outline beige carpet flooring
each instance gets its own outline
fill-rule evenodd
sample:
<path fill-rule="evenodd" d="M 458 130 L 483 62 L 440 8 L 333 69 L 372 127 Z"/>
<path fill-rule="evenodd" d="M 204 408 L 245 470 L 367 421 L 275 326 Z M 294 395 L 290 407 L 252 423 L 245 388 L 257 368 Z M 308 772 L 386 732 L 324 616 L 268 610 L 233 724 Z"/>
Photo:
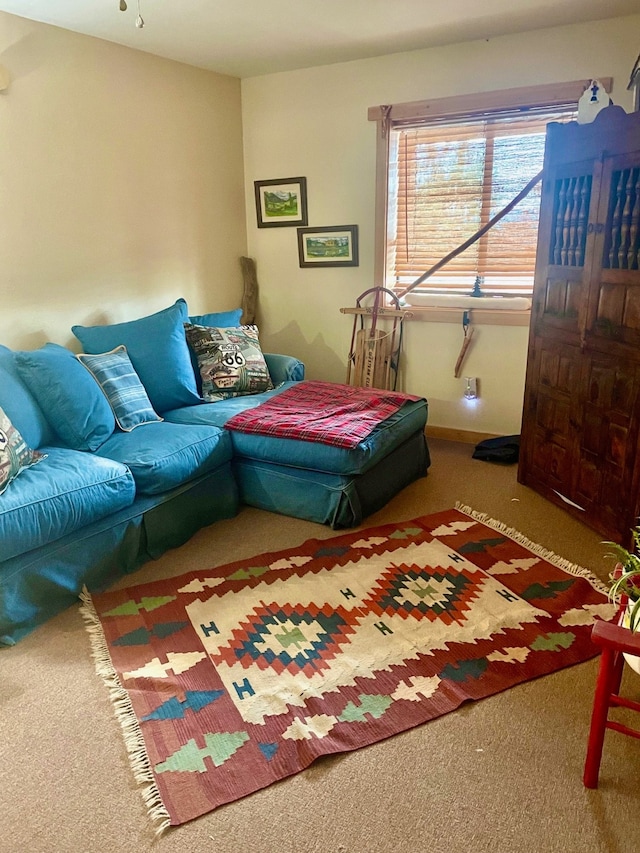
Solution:
<path fill-rule="evenodd" d="M 0 853 L 169 853 L 400 853 L 633 853 L 640 850 L 640 742 L 613 732 L 607 733 L 599 790 L 587 792 L 581 781 L 596 670 L 596 660 L 520 685 L 378 744 L 354 752 L 319 760 L 306 771 L 154 839 L 105 687 L 95 673 L 86 632 L 77 608 L 73 606 L 11 649 L 0 652 Z M 511 525 L 536 542 L 606 578 L 609 567 L 600 537 L 516 481 L 516 467 L 471 460 L 471 446 L 432 440 L 433 465 L 428 477 L 410 486 L 362 526 L 401 520 L 453 507 L 457 500 Z M 191 541 L 119 583 L 126 586 L 298 544 L 307 538 L 335 536 L 329 528 L 245 507 L 237 517 L 200 531 Z M 639 696 L 640 680 L 628 667 L 623 684 L 629 694 Z"/>

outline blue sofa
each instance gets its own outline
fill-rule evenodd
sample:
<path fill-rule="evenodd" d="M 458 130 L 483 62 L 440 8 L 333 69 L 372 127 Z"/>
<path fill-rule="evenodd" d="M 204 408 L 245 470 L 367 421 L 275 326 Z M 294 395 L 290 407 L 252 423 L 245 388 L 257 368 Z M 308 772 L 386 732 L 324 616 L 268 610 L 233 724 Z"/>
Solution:
<path fill-rule="evenodd" d="M 241 311 L 189 317 L 184 299 L 165 310 L 133 322 L 101 327 L 73 327 L 85 353 L 103 353 L 123 344 L 159 418 L 128 431 L 119 429 L 102 389 L 71 350 L 50 343 L 33 352 L 14 352 L 0 345 L 0 407 L 28 445 L 46 457 L 22 471 L 0 495 L 0 645 L 12 645 L 44 621 L 75 602 L 83 586 L 96 590 L 189 539 L 200 527 L 235 515 L 242 503 L 339 527 L 354 526 L 411 481 L 425 474 L 429 463 L 425 439 L 426 400 L 407 404 L 351 451 L 302 441 L 231 432 L 223 426 L 234 413 L 279 394 L 304 378 L 304 364 L 290 356 L 264 354 L 274 389 L 212 403 L 203 402 L 192 353 L 186 343 L 183 322 L 223 327 L 238 325 Z"/>

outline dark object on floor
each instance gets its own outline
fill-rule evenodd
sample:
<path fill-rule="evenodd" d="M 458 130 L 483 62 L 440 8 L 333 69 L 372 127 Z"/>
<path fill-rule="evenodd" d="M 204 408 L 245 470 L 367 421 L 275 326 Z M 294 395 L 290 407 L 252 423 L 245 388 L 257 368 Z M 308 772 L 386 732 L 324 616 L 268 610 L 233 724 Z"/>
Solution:
<path fill-rule="evenodd" d="M 510 464 L 518 462 L 520 437 L 519 435 L 511 435 L 507 436 L 497 437 L 484 440 L 477 444 L 471 458 L 487 461 Z"/>

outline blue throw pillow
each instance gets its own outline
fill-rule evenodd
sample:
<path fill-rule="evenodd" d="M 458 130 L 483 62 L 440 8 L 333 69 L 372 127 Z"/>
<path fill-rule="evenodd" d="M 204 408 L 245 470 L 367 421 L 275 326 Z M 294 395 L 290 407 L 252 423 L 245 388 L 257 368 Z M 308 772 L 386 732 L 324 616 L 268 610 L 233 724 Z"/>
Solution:
<path fill-rule="evenodd" d="M 72 326 L 72 332 L 80 342 L 85 353 L 100 354 L 124 346 L 155 410 L 161 413 L 170 409 L 201 402 L 182 323 L 188 320 L 187 305 L 184 299 L 178 299 L 175 304 L 154 314 L 130 322 L 101 326 Z"/>
<path fill-rule="evenodd" d="M 77 354 L 77 358 L 93 376 L 102 389 L 112 409 L 118 426 L 127 433 L 142 424 L 164 420 L 154 411 L 147 394 L 135 370 L 124 346 L 120 346 L 110 352 L 99 354 Z"/>
<path fill-rule="evenodd" d="M 53 432 L 40 407 L 19 374 L 15 359 L 16 353 L 5 346 L 0 345 L 0 404 L 13 424 L 20 432 L 29 446 L 37 448 L 56 441 Z"/>
<path fill-rule="evenodd" d="M 193 315 L 188 318 L 189 323 L 196 325 L 215 327 L 233 327 L 240 326 L 243 309 L 239 308 L 232 310 L 223 312 L 211 313 L 200 315 Z"/>
<path fill-rule="evenodd" d="M 48 343 L 39 350 L 18 352 L 15 356 L 16 365 L 21 377 L 39 404 L 55 431 L 67 446 L 78 450 L 93 451 L 99 448 L 113 432 L 115 428 L 114 415 L 100 387 L 78 361 L 70 350 L 56 344 Z"/>

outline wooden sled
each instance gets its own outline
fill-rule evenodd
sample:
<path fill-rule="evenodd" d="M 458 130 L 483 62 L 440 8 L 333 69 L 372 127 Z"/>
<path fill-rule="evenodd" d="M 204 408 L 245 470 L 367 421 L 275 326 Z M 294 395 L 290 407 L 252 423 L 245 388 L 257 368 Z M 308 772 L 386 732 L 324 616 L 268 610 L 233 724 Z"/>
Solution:
<path fill-rule="evenodd" d="M 380 312 L 384 304 L 384 295 L 388 296 L 393 309 L 400 310 L 399 300 L 391 290 L 377 286 L 364 292 L 356 299 L 356 309 L 362 309 L 365 298 L 373 296 L 373 305 L 367 309 L 367 315 L 354 316 L 354 324 L 348 360 L 347 383 L 356 386 L 394 390 L 396 386 L 402 337 L 402 315 L 397 315 L 391 318 L 391 328 L 383 329 L 380 325 Z M 365 318 L 370 320 L 370 327 L 365 327 Z M 361 322 L 358 330 L 358 318 Z"/>

